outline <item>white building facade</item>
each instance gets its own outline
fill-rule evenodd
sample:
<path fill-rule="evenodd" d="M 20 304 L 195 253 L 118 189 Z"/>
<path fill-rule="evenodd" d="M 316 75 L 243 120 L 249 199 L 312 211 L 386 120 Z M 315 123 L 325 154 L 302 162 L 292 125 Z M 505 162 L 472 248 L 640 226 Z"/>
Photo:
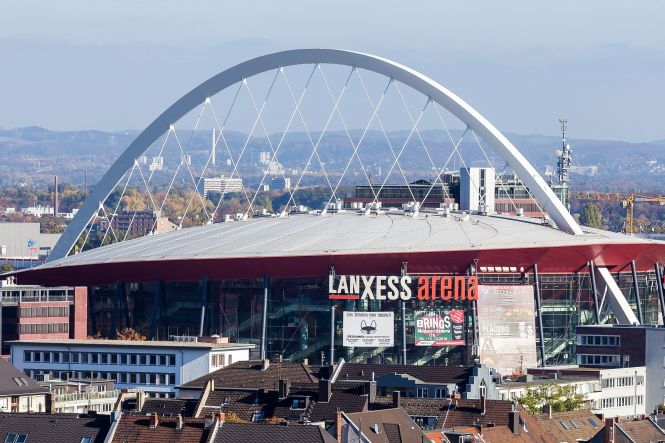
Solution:
<path fill-rule="evenodd" d="M 228 193 L 239 192 L 243 192 L 243 183 L 241 178 L 234 178 L 221 176 L 218 178 L 204 178 L 203 181 L 201 191 L 206 198 L 209 192 Z"/>
<path fill-rule="evenodd" d="M 249 351 L 255 346 L 251 344 L 153 341 L 91 340 L 21 340 L 11 342 L 11 359 L 14 366 L 32 378 L 47 374 L 53 377 L 61 377 L 67 374 L 72 377 L 115 381 L 115 386 L 119 389 L 140 389 L 145 391 L 147 395 L 155 397 L 175 397 L 175 387 L 232 363 L 249 359 Z"/>
<path fill-rule="evenodd" d="M 470 168 L 460 168 L 460 209 L 463 210 L 494 213 L 495 201 L 496 172 L 493 168 L 470 167 Z"/>
<path fill-rule="evenodd" d="M 541 369 L 562 373 L 568 373 L 571 378 L 561 379 L 540 379 L 515 383 L 510 382 L 497 385 L 501 400 L 514 400 L 524 396 L 528 390 L 537 389 L 540 385 L 555 384 L 559 386 L 574 386 L 576 393 L 582 395 L 585 407 L 591 409 L 593 413 L 602 413 L 606 418 L 623 417 L 636 417 L 646 413 L 646 367 L 595 369 L 572 367 L 554 367 Z"/>

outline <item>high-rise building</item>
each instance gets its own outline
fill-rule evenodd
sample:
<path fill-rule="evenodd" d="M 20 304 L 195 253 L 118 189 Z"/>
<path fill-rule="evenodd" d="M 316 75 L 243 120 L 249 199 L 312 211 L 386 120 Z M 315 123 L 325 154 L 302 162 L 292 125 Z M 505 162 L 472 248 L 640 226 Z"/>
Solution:
<path fill-rule="evenodd" d="M 495 204 L 495 194 L 496 174 L 494 168 L 484 167 L 472 167 L 468 168 L 461 168 L 460 173 L 460 209 L 465 210 L 485 212 L 493 212 Z"/>
<path fill-rule="evenodd" d="M 199 190 L 206 198 L 209 192 L 227 193 L 234 192 L 242 192 L 243 188 L 243 183 L 241 178 L 224 177 L 223 175 L 218 178 L 204 178 L 201 185 L 199 185 Z"/>

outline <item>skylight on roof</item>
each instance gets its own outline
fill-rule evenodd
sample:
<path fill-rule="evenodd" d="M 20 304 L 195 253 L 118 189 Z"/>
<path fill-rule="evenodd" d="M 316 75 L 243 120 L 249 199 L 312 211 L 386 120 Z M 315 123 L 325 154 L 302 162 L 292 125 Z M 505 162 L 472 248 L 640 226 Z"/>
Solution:
<path fill-rule="evenodd" d="M 567 423 L 563 422 L 565 421 L 560 421 L 561 424 L 565 430 L 570 430 L 570 428 Z"/>
<path fill-rule="evenodd" d="M 593 427 L 597 427 L 599 426 L 596 421 L 592 418 L 590 418 L 588 419 L 591 424 Z"/>
<path fill-rule="evenodd" d="M 579 427 L 577 423 L 573 420 L 571 419 L 570 421 L 573 426 L 575 429 L 579 429 Z"/>

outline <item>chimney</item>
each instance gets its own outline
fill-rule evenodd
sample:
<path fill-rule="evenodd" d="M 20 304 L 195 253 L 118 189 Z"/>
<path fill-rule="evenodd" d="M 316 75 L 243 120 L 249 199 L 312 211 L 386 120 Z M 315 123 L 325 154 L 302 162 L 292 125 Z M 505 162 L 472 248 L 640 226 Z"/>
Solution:
<path fill-rule="evenodd" d="M 217 415 L 217 422 L 219 427 L 221 427 L 225 422 L 225 413 L 223 412 L 218 412 Z"/>
<path fill-rule="evenodd" d="M 329 380 L 319 379 L 319 397 L 318 402 L 329 402 L 331 397 L 332 386 L 332 382 Z"/>
<path fill-rule="evenodd" d="M 153 414 L 151 415 L 150 416 L 150 422 L 149 427 L 154 429 L 155 428 L 158 426 L 159 418 L 157 414 Z"/>
<path fill-rule="evenodd" d="M 57 176 L 58 175 L 54 176 L 54 216 L 57 217 L 59 211 L 58 204 L 58 181 Z"/>
<path fill-rule="evenodd" d="M 520 426 L 519 424 L 520 416 L 518 411 L 514 410 L 514 406 L 513 409 L 509 414 L 509 425 L 511 432 L 512 430 L 513 435 L 519 435 L 519 430 Z"/>
<path fill-rule="evenodd" d="M 613 443 L 615 442 L 614 433 L 614 419 L 610 418 L 606 418 L 608 419 L 605 419 L 605 429 L 603 443 Z"/>
<path fill-rule="evenodd" d="M 280 354 L 275 354 L 273 357 L 272 362 L 275 363 L 282 363 L 282 355 Z"/>
<path fill-rule="evenodd" d="M 206 414 L 205 417 L 204 425 L 204 429 L 208 430 L 209 429 L 211 428 L 214 422 L 214 418 L 212 414 Z"/>
<path fill-rule="evenodd" d="M 401 396 L 401 392 L 397 390 L 394 390 L 392 394 L 392 404 L 393 408 L 400 408 L 401 406 L 401 400 L 400 402 Z"/>
<path fill-rule="evenodd" d="M 287 379 L 280 379 L 279 382 L 279 398 L 285 398 L 289 396 L 290 392 L 290 381 Z"/>
<path fill-rule="evenodd" d="M 45 403 L 45 412 L 48 413 L 53 414 L 55 411 L 55 406 L 54 408 L 55 403 L 54 398 L 54 394 L 50 392 L 46 394 Z"/>
<path fill-rule="evenodd" d="M 552 417 L 552 406 L 549 404 L 545 404 L 543 407 L 543 413 L 547 414 L 549 419 L 553 418 Z"/>
<path fill-rule="evenodd" d="M 183 418 L 181 414 L 178 414 L 176 418 L 176 429 L 181 430 L 183 427 Z"/>
<path fill-rule="evenodd" d="M 302 362 L 302 363 L 304 366 L 308 366 L 308 358 L 304 358 Z"/>
<path fill-rule="evenodd" d="M 136 397 L 136 406 L 138 411 L 142 411 L 145 401 L 145 393 L 143 390 L 139 390 Z"/>
<path fill-rule="evenodd" d="M 376 401 L 377 385 L 376 381 L 370 381 L 365 383 L 365 388 L 366 392 L 365 392 L 368 396 L 368 401 L 369 403 L 373 403 Z"/>
<path fill-rule="evenodd" d="M 338 407 L 336 414 L 336 441 L 338 442 L 342 442 L 342 421 L 341 412 L 339 408 Z"/>
<path fill-rule="evenodd" d="M 485 415 L 486 411 L 486 397 L 484 393 L 482 393 L 480 397 L 480 413 L 481 415 Z"/>
<path fill-rule="evenodd" d="M 262 366 L 261 370 L 264 371 L 266 371 L 268 368 L 270 364 L 270 361 L 268 359 L 264 359 L 263 361 L 262 359 Z"/>

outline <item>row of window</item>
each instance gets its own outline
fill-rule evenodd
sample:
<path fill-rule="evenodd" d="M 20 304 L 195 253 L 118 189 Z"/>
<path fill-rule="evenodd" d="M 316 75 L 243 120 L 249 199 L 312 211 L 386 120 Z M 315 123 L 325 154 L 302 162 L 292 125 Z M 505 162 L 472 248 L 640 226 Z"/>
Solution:
<path fill-rule="evenodd" d="M 46 369 L 25 369 L 23 372 L 33 379 L 38 376 L 48 374 L 52 377 L 61 378 L 67 373 L 77 378 L 87 379 L 108 380 L 113 380 L 118 384 L 151 385 L 176 385 L 176 373 L 145 373 L 123 372 L 78 371 L 57 371 Z"/>
<path fill-rule="evenodd" d="M 639 395 L 640 396 L 632 397 L 624 397 L 606 398 L 601 400 L 601 406 L 603 409 L 606 408 L 620 407 L 631 406 L 633 405 L 634 398 L 636 399 L 636 405 L 643 405 L 643 396 Z"/>
<path fill-rule="evenodd" d="M 608 378 L 602 379 L 602 387 L 605 388 L 632 386 L 635 384 L 635 378 L 631 376 L 626 376 L 628 377 L 624 377 Z M 637 376 L 637 385 L 644 385 L 644 376 Z"/>
<path fill-rule="evenodd" d="M 233 357 L 230 353 L 226 359 L 225 355 L 221 354 L 219 355 L 212 355 L 211 358 L 211 365 L 214 367 L 222 367 L 233 364 Z"/>
<path fill-rule="evenodd" d="M 56 323 L 40 324 L 42 323 L 34 324 L 24 324 L 20 324 L 20 334 L 41 334 L 64 333 L 69 333 L 69 323 Z"/>
<path fill-rule="evenodd" d="M 598 355 L 582 354 L 578 354 L 578 361 L 580 365 L 591 365 L 612 366 L 616 366 L 620 364 L 620 355 Z"/>
<path fill-rule="evenodd" d="M 429 389 L 427 388 L 416 388 L 416 397 L 419 398 L 428 398 L 429 396 Z M 443 388 L 435 388 L 434 391 L 434 398 L 446 398 L 447 396 L 446 394 L 447 390 Z"/>
<path fill-rule="evenodd" d="M 175 354 L 147 354 L 125 353 L 74 352 L 62 352 L 38 351 L 26 350 L 24 353 L 24 362 L 40 362 L 90 364 L 113 365 L 138 365 L 161 366 L 175 366 L 176 362 L 176 358 Z"/>
<path fill-rule="evenodd" d="M 619 346 L 620 342 L 620 336 L 598 335 L 577 335 L 577 345 L 602 346 Z"/>
<path fill-rule="evenodd" d="M 69 317 L 69 306 L 64 306 L 60 307 L 20 307 L 20 317 L 23 318 L 48 317 Z"/>

